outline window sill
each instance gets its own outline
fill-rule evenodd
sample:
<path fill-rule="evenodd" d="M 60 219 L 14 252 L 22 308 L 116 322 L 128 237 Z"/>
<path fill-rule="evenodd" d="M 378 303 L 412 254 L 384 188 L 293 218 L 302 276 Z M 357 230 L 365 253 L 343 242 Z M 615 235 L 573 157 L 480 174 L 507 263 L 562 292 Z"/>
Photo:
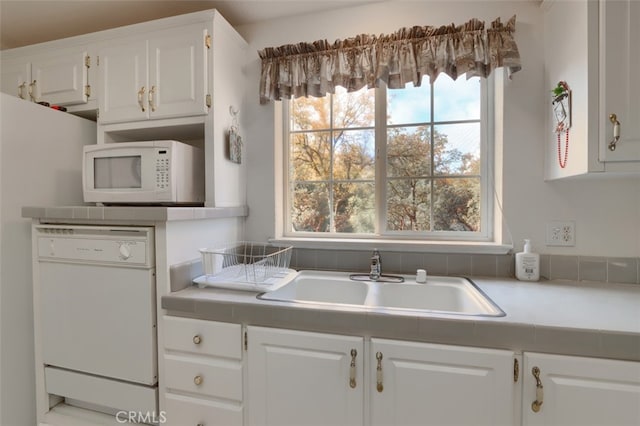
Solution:
<path fill-rule="evenodd" d="M 448 241 L 423 241 L 368 239 L 330 239 L 287 237 L 269 239 L 273 243 L 291 245 L 296 248 L 334 250 L 371 250 L 375 248 L 386 251 L 437 253 L 458 254 L 477 254 L 500 255 L 509 253 L 513 247 L 512 245 L 494 243 L 490 242 Z"/>

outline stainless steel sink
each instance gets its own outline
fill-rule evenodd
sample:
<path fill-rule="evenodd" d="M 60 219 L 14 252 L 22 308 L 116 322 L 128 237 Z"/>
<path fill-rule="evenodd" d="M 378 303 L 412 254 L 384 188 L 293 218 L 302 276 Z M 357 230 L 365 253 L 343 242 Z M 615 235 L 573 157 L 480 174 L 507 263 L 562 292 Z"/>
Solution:
<path fill-rule="evenodd" d="M 425 284 L 417 284 L 414 278 L 406 276 L 404 283 L 388 283 L 372 281 L 351 281 L 347 273 L 317 271 L 301 271 L 295 279 L 276 290 L 258 295 L 258 299 L 300 303 L 310 303 L 322 305 L 350 306 L 378 311 L 407 311 L 479 316 L 502 316 L 506 314 L 468 278 L 430 276 Z"/>

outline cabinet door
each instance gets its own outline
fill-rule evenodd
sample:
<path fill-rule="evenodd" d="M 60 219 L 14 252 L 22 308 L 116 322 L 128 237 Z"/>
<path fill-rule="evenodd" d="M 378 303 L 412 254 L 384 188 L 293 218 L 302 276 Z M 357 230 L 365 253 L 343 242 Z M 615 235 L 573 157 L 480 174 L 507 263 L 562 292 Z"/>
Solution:
<path fill-rule="evenodd" d="M 523 375 L 523 426 L 541 425 L 584 426 L 636 426 L 640 424 L 640 363 L 621 361 L 530 353 L 525 353 Z M 533 408 L 532 403 L 537 400 L 536 394 L 537 382 L 532 373 L 534 367 L 538 367 L 540 383 L 542 387 L 542 404 L 536 413 Z"/>
<path fill-rule="evenodd" d="M 57 51 L 53 54 L 32 58 L 32 81 L 34 85 L 36 101 L 44 101 L 51 104 L 66 105 L 82 104 L 87 102 L 88 98 L 85 90 L 88 82 L 88 69 L 84 62 L 88 52 L 82 49 L 69 51 Z"/>
<path fill-rule="evenodd" d="M 514 396 L 516 392 L 513 369 L 514 355 L 512 351 L 450 346 L 378 339 L 372 339 L 369 357 L 371 425 L 391 425 L 445 425 L 468 426 L 490 425 L 501 426 L 513 424 L 515 416 Z"/>
<path fill-rule="evenodd" d="M 99 51 L 99 82 L 100 86 L 99 113 L 99 121 L 104 124 L 117 122 L 136 121 L 148 119 L 149 115 L 148 102 L 148 74 L 147 41 L 136 39 L 111 40 L 108 45 Z"/>
<path fill-rule="evenodd" d="M 621 0 L 617 1 L 600 1 L 600 27 L 601 35 L 600 64 L 601 80 L 600 95 L 601 99 L 600 106 L 601 121 L 600 136 L 600 156 L 605 161 L 640 161 L 640 78 L 640 47 L 638 43 L 640 39 L 640 3 L 636 0 Z M 609 118 L 611 114 L 615 114 L 619 123 L 619 139 L 613 152 L 607 147 L 614 136 L 614 125 Z"/>
<path fill-rule="evenodd" d="M 206 114 L 207 68 L 206 52 L 207 48 L 205 43 L 206 31 L 204 24 L 196 24 L 153 33 L 149 39 L 150 79 L 149 107 L 151 111 L 151 118 L 163 118 L 198 115 Z"/>
<path fill-rule="evenodd" d="M 265 426 L 346 425 L 363 425 L 363 338 L 257 327 L 248 327 L 248 424 Z M 352 360 L 356 363 L 351 369 Z"/>
<path fill-rule="evenodd" d="M 0 88 L 2 92 L 10 95 L 19 97 L 26 100 L 30 100 L 29 93 L 29 86 L 31 82 L 31 64 L 28 60 L 19 59 L 17 60 L 2 61 Z"/>

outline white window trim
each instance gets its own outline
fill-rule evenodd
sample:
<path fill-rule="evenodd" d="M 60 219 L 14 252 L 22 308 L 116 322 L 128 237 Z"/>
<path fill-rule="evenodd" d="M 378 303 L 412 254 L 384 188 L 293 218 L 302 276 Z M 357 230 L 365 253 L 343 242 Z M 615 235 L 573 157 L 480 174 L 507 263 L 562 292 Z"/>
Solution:
<path fill-rule="evenodd" d="M 482 86 L 489 93 L 494 96 L 482 96 L 489 103 L 482 110 L 486 117 L 481 117 L 481 123 L 486 123 L 486 128 L 482 129 L 482 137 L 481 144 L 489 144 L 483 146 L 487 161 L 482 161 L 481 169 L 482 183 L 481 188 L 487 192 L 482 212 L 482 227 L 488 230 L 487 234 L 472 239 L 467 235 L 444 235 L 449 233 L 443 233 L 437 236 L 428 235 L 426 240 L 415 235 L 405 237 L 401 235 L 378 235 L 346 234 L 338 238 L 333 234 L 299 233 L 295 236 L 287 235 L 284 230 L 287 222 L 288 172 L 288 157 L 284 157 L 288 116 L 285 101 L 275 103 L 274 109 L 275 129 L 274 145 L 275 163 L 275 236 L 268 241 L 272 242 L 291 245 L 297 248 L 319 249 L 368 250 L 374 247 L 389 251 L 402 251 L 440 253 L 483 254 L 506 254 L 513 249 L 513 243 L 503 241 L 504 236 L 501 204 L 502 184 L 502 143 L 503 73 L 494 72 Z M 382 198 L 376 194 L 376 202 L 383 202 Z M 493 144 L 488 143 L 489 138 L 493 140 Z M 506 232 L 510 234 L 507 227 Z"/>

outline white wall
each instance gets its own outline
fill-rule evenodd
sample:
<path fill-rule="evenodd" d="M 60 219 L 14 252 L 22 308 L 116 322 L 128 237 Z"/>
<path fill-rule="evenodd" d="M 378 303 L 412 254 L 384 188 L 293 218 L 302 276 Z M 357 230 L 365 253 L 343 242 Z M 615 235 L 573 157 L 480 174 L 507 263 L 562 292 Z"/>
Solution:
<path fill-rule="evenodd" d="M 517 14 L 516 37 L 524 68 L 505 84 L 504 172 L 503 205 L 506 219 L 514 239 L 516 251 L 522 249 L 522 239 L 531 237 L 536 251 L 551 254 L 577 254 L 581 255 L 635 257 L 640 255 L 640 178 L 589 179 L 555 182 L 544 182 L 544 158 L 545 116 L 551 88 L 544 85 L 542 12 L 536 1 L 479 1 L 391 1 L 239 27 L 239 31 L 250 44 L 247 73 L 247 103 L 244 116 L 246 156 L 248 165 L 248 199 L 250 214 L 246 226 L 247 239 L 264 240 L 273 236 L 275 227 L 274 180 L 274 104 L 260 106 L 258 100 L 260 63 L 257 51 L 266 47 L 298 42 L 352 37 L 361 33 L 385 34 L 414 25 L 430 25 L 461 24 L 474 17 L 489 23 L 499 16 L 504 21 Z M 573 219 L 576 223 L 576 246 L 568 248 L 548 247 L 544 245 L 547 221 Z"/>
<path fill-rule="evenodd" d="M 0 143 L 2 155 L 0 159 L 0 252 L 0 330 L 2 353 L 0 364 L 0 390 L 2 413 L 0 424 L 4 426 L 35 425 L 35 394 L 31 252 L 31 220 L 21 218 L 21 208 L 25 206 L 82 205 L 81 167 L 82 145 L 96 142 L 96 130 L 95 123 L 53 110 L 0 93 Z"/>
<path fill-rule="evenodd" d="M 3 347 L 2 340 L 2 324 L 1 320 L 2 316 L 2 292 L 1 290 L 3 286 L 2 282 L 2 258 L 2 244 L 1 244 L 3 232 L 2 231 L 2 210 L 0 207 L 0 383 L 3 383 L 2 365 L 2 351 Z M 3 417 L 2 412 L 3 414 L 3 397 L 2 386 L 0 386 L 0 423 Z M 0 173 L 0 203 L 2 199 L 2 173 Z M 2 165 L 2 144 L 0 138 L 0 165 Z M 1 106 L 0 108 L 0 114 L 2 113 Z M 0 123 L 1 125 L 1 118 Z"/>

